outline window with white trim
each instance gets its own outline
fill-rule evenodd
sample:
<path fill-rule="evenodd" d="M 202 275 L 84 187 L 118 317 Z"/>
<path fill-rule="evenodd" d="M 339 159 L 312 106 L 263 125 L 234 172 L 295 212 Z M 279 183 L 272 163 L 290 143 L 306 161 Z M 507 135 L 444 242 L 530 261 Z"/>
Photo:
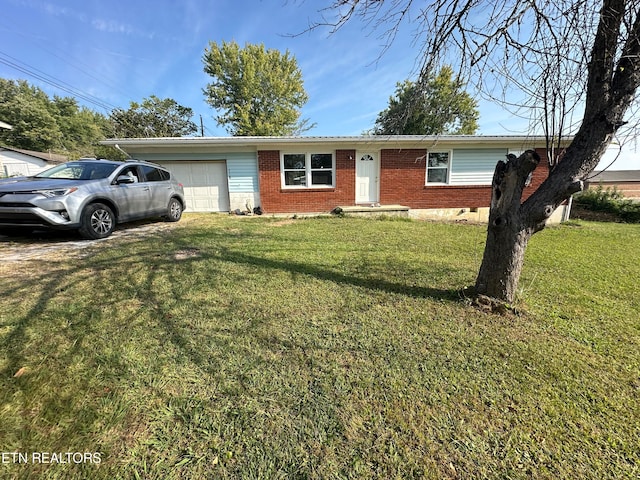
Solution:
<path fill-rule="evenodd" d="M 427 167 L 426 180 L 427 184 L 431 183 L 442 184 L 448 183 L 450 166 L 450 159 L 451 155 L 449 151 L 443 151 L 441 152 L 428 152 L 427 159 Z"/>
<path fill-rule="evenodd" d="M 286 188 L 315 188 L 334 187 L 335 169 L 334 155 L 331 153 L 308 153 L 282 153 L 281 158 L 282 186 Z"/>

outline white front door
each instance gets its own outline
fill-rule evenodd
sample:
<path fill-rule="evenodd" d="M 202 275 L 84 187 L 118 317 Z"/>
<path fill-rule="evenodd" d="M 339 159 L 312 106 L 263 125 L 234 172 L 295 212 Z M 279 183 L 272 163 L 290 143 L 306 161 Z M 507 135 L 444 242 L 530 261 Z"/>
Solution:
<path fill-rule="evenodd" d="M 377 203 L 379 200 L 379 156 L 377 152 L 357 152 L 356 157 L 356 203 Z"/>

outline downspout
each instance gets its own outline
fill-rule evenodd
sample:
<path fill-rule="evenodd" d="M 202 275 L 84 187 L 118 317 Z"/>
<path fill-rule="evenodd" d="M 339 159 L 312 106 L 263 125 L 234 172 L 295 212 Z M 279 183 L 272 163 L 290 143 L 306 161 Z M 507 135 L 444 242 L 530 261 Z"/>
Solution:
<path fill-rule="evenodd" d="M 561 223 L 563 223 L 569 220 L 570 218 L 571 209 L 572 207 L 573 196 L 574 195 L 570 196 L 563 212 Z"/>

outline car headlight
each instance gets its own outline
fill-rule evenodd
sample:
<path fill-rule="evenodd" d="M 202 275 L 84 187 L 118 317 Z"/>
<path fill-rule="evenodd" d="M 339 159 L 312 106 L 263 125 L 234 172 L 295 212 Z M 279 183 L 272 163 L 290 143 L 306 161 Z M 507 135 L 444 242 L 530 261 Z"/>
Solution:
<path fill-rule="evenodd" d="M 78 187 L 70 187 L 72 188 L 61 189 L 41 190 L 36 192 L 48 198 L 64 196 L 68 195 L 78 190 Z"/>

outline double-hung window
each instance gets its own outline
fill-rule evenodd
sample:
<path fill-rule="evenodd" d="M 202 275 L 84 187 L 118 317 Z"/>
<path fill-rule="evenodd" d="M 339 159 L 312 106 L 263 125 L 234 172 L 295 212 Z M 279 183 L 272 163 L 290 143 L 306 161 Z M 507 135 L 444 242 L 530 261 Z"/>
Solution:
<path fill-rule="evenodd" d="M 315 188 L 334 187 L 335 170 L 334 155 L 331 153 L 282 153 L 281 158 L 282 184 L 286 188 Z"/>
<path fill-rule="evenodd" d="M 427 184 L 431 183 L 442 184 L 448 183 L 450 164 L 450 152 L 446 151 L 441 152 L 429 152 L 427 156 L 427 171 L 426 176 Z"/>

